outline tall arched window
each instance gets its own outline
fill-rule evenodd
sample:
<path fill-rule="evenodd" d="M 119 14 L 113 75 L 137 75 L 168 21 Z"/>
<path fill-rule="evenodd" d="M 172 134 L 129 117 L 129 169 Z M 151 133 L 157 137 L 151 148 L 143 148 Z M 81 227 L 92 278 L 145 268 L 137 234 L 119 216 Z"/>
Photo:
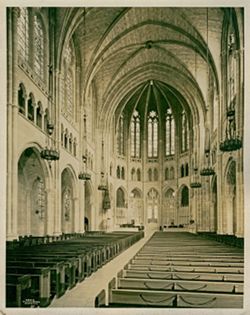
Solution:
<path fill-rule="evenodd" d="M 77 154 L 77 142 L 76 138 L 74 138 L 73 147 L 73 155 L 76 156 Z"/>
<path fill-rule="evenodd" d="M 66 129 L 64 135 L 64 148 L 67 149 L 68 147 L 68 129 Z"/>
<path fill-rule="evenodd" d="M 123 155 L 125 154 L 125 150 L 124 135 L 124 116 L 122 113 L 119 119 L 118 127 L 117 140 L 117 152 L 119 155 Z"/>
<path fill-rule="evenodd" d="M 61 144 L 63 147 L 64 143 L 64 127 L 62 123 L 61 125 Z"/>
<path fill-rule="evenodd" d="M 158 213 L 159 199 L 159 195 L 157 191 L 153 188 L 148 192 L 147 197 L 147 205 L 148 219 L 148 223 L 157 223 L 158 219 Z"/>
<path fill-rule="evenodd" d="M 228 37 L 228 87 L 228 102 L 229 106 L 234 106 L 236 95 L 237 72 L 237 60 L 236 41 L 235 34 L 233 28 L 230 28 L 230 31 Z"/>
<path fill-rule="evenodd" d="M 72 152 L 72 146 L 73 138 L 72 133 L 70 133 L 69 140 L 69 150 L 71 154 Z"/>
<path fill-rule="evenodd" d="M 36 113 L 36 123 L 39 128 L 42 128 L 42 105 L 40 101 L 39 101 L 37 106 Z"/>
<path fill-rule="evenodd" d="M 117 166 L 117 178 L 121 179 L 119 178 L 121 178 L 120 166 Z"/>
<path fill-rule="evenodd" d="M 133 114 L 131 125 L 131 157 L 139 158 L 140 156 L 140 117 L 138 111 L 135 110 Z"/>
<path fill-rule="evenodd" d="M 44 59 L 45 61 L 44 54 L 45 53 L 44 46 L 44 32 L 41 21 L 37 16 L 36 14 L 34 17 L 34 69 L 37 75 L 42 79 L 44 79 Z"/>
<path fill-rule="evenodd" d="M 44 120 L 44 130 L 47 134 L 48 132 L 48 125 L 50 117 L 49 116 L 49 112 L 48 107 L 45 111 Z"/>
<path fill-rule="evenodd" d="M 181 172 L 181 177 L 184 177 L 185 175 L 185 168 L 183 164 L 181 166 L 181 170 L 180 168 Z"/>
<path fill-rule="evenodd" d="M 182 136 L 181 147 L 181 151 L 184 152 L 188 150 L 189 148 L 189 136 L 188 123 L 186 114 L 184 110 L 183 109 L 181 116 L 181 128 Z"/>
<path fill-rule="evenodd" d="M 150 111 L 148 117 L 148 157 L 150 158 L 154 158 L 158 156 L 158 116 L 156 112 L 154 111 Z"/>
<path fill-rule="evenodd" d="M 17 28 L 18 42 L 18 52 L 21 57 L 24 61 L 28 62 L 29 56 L 29 16 L 28 9 L 24 7 L 21 7 L 19 13 Z"/>
<path fill-rule="evenodd" d="M 125 206 L 125 195 L 123 190 L 121 189 L 123 188 L 119 188 L 117 189 L 116 198 L 116 207 L 119 208 L 124 208 Z"/>
<path fill-rule="evenodd" d="M 181 195 L 181 206 L 183 207 L 187 207 L 189 204 L 189 191 L 187 186 L 185 186 L 182 188 Z"/>
<path fill-rule="evenodd" d="M 69 221 L 72 215 L 72 204 L 73 202 L 71 189 L 68 187 L 66 187 L 63 193 L 63 211 L 64 219 L 65 221 Z"/>
<path fill-rule="evenodd" d="M 166 147 L 166 156 L 172 155 L 175 154 L 175 123 L 174 121 L 172 112 L 170 108 L 167 109 L 165 125 L 166 130 L 166 137 L 165 141 Z"/>
<path fill-rule="evenodd" d="M 139 168 L 137 170 L 137 181 L 141 181 L 141 172 Z"/>
<path fill-rule="evenodd" d="M 75 60 L 75 56 L 73 42 L 71 41 L 67 46 L 65 49 L 64 54 L 64 60 L 63 79 L 62 88 L 63 86 L 62 93 L 62 98 L 63 106 L 64 110 L 72 116 L 74 116 L 74 103 L 75 83 L 75 79 L 74 81 L 75 73 L 75 67 L 76 65 Z"/>
<path fill-rule="evenodd" d="M 167 167 L 165 170 L 165 180 L 169 180 L 169 170 Z"/>
<path fill-rule="evenodd" d="M 32 121 L 34 121 L 34 113 L 35 101 L 34 97 L 32 93 L 30 93 L 30 96 L 28 100 L 28 119 Z"/>
<path fill-rule="evenodd" d="M 124 179 L 125 179 L 125 168 L 123 167 L 121 167 L 121 178 Z"/>
<path fill-rule="evenodd" d="M 25 115 L 25 109 L 26 111 L 25 106 L 26 94 L 24 85 L 22 83 L 19 85 L 18 96 L 18 102 L 19 112 L 24 115 Z"/>
<path fill-rule="evenodd" d="M 148 170 L 148 180 L 151 181 L 152 181 L 152 170 L 150 167 Z"/>
<path fill-rule="evenodd" d="M 132 168 L 131 173 L 131 180 L 133 180 L 134 182 L 135 178 L 135 168 Z"/>
<path fill-rule="evenodd" d="M 46 210 L 46 198 L 45 185 L 43 179 L 42 179 L 39 177 L 38 176 L 34 183 L 33 188 L 34 204 L 34 210 L 36 215 L 42 220 L 44 219 Z"/>

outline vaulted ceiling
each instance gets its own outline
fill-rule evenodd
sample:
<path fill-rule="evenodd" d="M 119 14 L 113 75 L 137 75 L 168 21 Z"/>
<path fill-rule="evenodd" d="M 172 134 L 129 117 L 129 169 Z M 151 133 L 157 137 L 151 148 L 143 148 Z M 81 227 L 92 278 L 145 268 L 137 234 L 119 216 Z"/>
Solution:
<path fill-rule="evenodd" d="M 208 71 L 218 91 L 220 87 L 220 61 L 222 28 L 225 11 L 221 8 L 207 8 L 137 7 L 133 8 L 115 7 L 97 8 L 59 8 L 58 18 L 69 37 L 73 35 L 74 41 L 79 49 L 83 72 L 82 81 L 83 100 L 86 100 L 90 87 L 94 85 L 96 89 L 97 103 L 101 112 L 114 114 L 125 95 L 132 92 L 136 86 L 151 80 L 157 80 L 177 90 L 186 100 L 192 111 L 196 111 L 194 103 L 200 103 L 197 110 L 201 116 L 206 106 Z"/>

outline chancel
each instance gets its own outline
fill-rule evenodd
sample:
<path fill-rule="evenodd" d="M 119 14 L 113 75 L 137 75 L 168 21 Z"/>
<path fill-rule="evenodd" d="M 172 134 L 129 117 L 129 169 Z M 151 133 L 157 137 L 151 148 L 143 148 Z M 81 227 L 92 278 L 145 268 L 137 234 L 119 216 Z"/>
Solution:
<path fill-rule="evenodd" d="M 221 7 L 8 7 L 6 11 L 7 23 L 7 166 L 6 255 L 6 307 L 34 308 L 76 307 L 243 308 L 244 266 L 244 200 L 243 159 L 244 113 L 244 8 Z"/>

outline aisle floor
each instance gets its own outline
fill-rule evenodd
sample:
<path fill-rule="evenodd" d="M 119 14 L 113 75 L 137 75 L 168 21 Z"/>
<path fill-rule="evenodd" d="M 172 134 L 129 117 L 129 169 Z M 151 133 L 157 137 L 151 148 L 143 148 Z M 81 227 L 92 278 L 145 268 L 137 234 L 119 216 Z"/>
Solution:
<path fill-rule="evenodd" d="M 49 307 L 94 307 L 95 298 L 103 288 L 108 292 L 108 284 L 112 279 L 118 273 L 140 249 L 143 245 L 147 242 L 154 232 L 150 231 L 151 232 L 146 233 L 146 236 L 116 257 L 95 272 L 89 277 L 85 279 L 80 283 L 79 283 L 72 289 L 67 291 L 63 296 L 58 299 L 54 299 Z"/>

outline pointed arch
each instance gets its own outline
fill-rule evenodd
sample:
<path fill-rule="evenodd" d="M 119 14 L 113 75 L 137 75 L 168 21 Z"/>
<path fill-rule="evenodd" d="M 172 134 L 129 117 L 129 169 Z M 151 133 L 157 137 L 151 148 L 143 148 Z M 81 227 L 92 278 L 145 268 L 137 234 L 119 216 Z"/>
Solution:
<path fill-rule="evenodd" d="M 18 105 L 19 113 L 23 114 L 25 117 L 26 113 L 26 100 L 27 96 L 25 87 L 23 83 L 21 83 L 19 84 L 18 95 Z"/>
<path fill-rule="evenodd" d="M 18 160 L 18 213 L 17 217 L 18 235 L 29 235 L 44 236 L 46 233 L 48 218 L 48 205 L 47 192 L 50 188 L 50 174 L 45 162 L 40 156 L 40 151 L 37 145 L 34 144 L 30 146 L 28 144 L 22 151 Z"/>

